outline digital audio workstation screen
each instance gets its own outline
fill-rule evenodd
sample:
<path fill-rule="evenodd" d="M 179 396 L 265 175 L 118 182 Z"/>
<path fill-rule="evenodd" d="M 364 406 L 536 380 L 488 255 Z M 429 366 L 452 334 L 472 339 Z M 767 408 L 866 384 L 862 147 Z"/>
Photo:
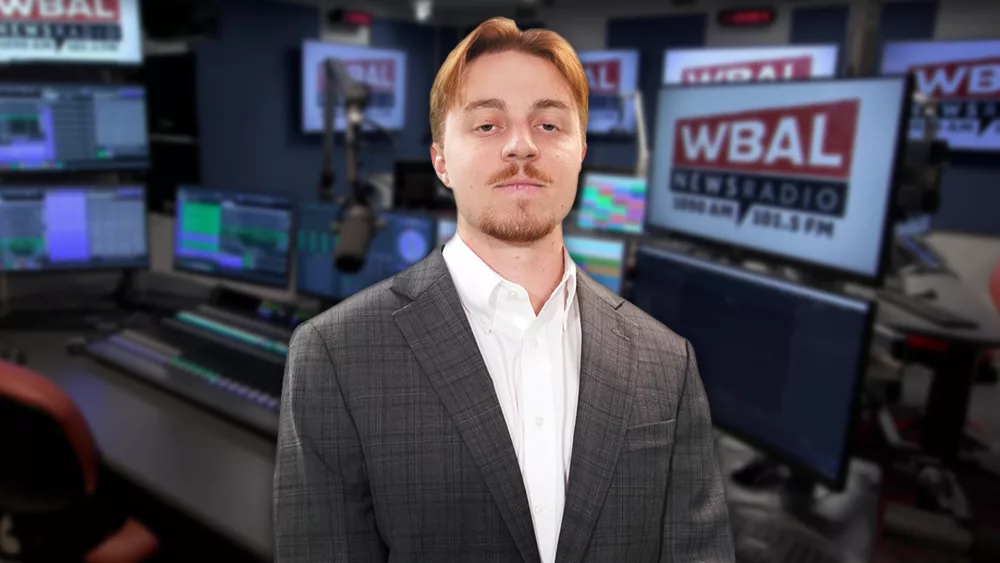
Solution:
<path fill-rule="evenodd" d="M 148 240 L 147 236 L 145 190 L 142 186 L 108 187 L 0 187 L 0 272 L 63 270 L 136 269 L 148 267 Z"/>
<path fill-rule="evenodd" d="M 174 260 L 175 269 L 275 287 L 288 286 L 290 259 L 290 241 L 292 226 L 292 204 L 290 198 L 274 195 L 252 194 L 184 187 L 178 189 L 176 201 L 176 218 Z"/>
<path fill-rule="evenodd" d="M 621 293 L 625 254 L 625 245 L 624 241 L 572 235 L 565 235 L 564 240 L 565 246 L 574 262 L 595 280 L 617 294 Z"/>
<path fill-rule="evenodd" d="M 841 471 L 860 376 L 867 363 L 867 343 L 871 321 L 871 306 L 865 302 L 802 287 L 733 268 L 728 268 L 657 249 L 641 247 L 637 253 L 633 300 L 634 304 L 692 343 L 715 423 L 808 468 L 832 481 Z"/>
<path fill-rule="evenodd" d="M 427 256 L 436 242 L 437 219 L 432 216 L 399 212 L 380 212 L 381 225 L 372 238 L 364 266 L 357 274 L 347 274 L 336 269 L 334 265 L 334 252 L 338 242 L 332 226 L 339 220 L 340 206 L 331 203 L 310 202 L 300 204 L 300 223 L 297 245 L 297 290 L 301 293 L 332 300 L 342 300 L 398 273 L 403 271 Z"/>
<path fill-rule="evenodd" d="M 145 92 L 142 86 L 86 86 L 74 85 L 0 84 L 0 170 L 109 170 L 146 168 L 149 162 Z"/>
<path fill-rule="evenodd" d="M 647 181 L 643 178 L 615 175 L 587 173 L 584 177 L 577 223 L 580 228 L 616 232 L 637 234 L 642 232 L 645 209 Z"/>

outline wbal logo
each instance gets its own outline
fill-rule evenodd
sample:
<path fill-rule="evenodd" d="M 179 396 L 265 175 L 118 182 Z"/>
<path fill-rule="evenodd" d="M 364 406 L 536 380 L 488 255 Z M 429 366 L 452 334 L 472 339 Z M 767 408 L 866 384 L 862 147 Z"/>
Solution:
<path fill-rule="evenodd" d="M 846 210 L 860 102 L 856 98 L 794 106 L 764 108 L 732 113 L 696 116 L 680 119 L 675 123 L 670 186 L 676 209 L 730 218 L 742 225 L 750 208 L 768 208 L 795 213 L 789 216 L 766 214 L 755 216 L 753 224 L 832 235 L 833 224 L 820 218 L 842 218 Z M 714 203 L 706 208 L 706 198 Z"/>
<path fill-rule="evenodd" d="M 780 58 L 691 67 L 683 69 L 681 73 L 681 83 L 685 84 L 704 83 L 717 83 L 785 80 L 810 77 L 812 74 L 813 60 L 811 56 L 804 56 Z"/>
<path fill-rule="evenodd" d="M 394 105 L 395 97 L 395 86 L 397 78 L 396 60 L 389 58 L 374 58 L 372 59 L 352 59 L 342 61 L 345 71 L 355 80 L 363 83 L 368 87 L 370 96 L 369 107 L 380 108 L 390 108 Z M 326 79 L 324 63 L 318 64 L 318 76 L 317 87 L 319 95 L 319 103 L 321 104 L 325 95 Z"/>
<path fill-rule="evenodd" d="M 973 132 L 980 135 L 997 122 L 1000 112 L 1000 58 L 994 57 L 910 66 L 909 70 L 914 76 L 918 90 L 933 100 L 936 105 L 937 114 L 942 120 L 941 126 L 951 132 Z M 923 118 L 919 113 L 922 108 L 914 107 L 914 120 L 918 126 L 923 123 Z"/>

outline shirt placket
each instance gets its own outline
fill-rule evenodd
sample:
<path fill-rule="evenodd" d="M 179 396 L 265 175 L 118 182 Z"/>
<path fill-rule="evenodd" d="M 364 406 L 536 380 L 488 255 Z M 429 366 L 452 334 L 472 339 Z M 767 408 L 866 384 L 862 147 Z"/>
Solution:
<path fill-rule="evenodd" d="M 559 455 L 555 433 L 556 425 L 554 406 L 554 386 L 552 352 L 546 345 L 545 321 L 540 318 L 526 331 L 523 341 L 522 364 L 521 368 L 523 389 L 522 432 L 526 453 L 524 473 L 531 496 L 530 500 L 538 534 L 539 546 L 544 561 L 551 561 L 555 551 L 555 539 L 557 535 L 556 489 L 562 482 L 556 478 L 558 464 L 555 456 Z"/>

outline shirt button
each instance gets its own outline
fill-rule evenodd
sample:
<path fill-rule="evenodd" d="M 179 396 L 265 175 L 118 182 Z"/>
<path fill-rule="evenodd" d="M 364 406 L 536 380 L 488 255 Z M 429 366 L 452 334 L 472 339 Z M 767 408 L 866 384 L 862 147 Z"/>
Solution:
<path fill-rule="evenodd" d="M 509 293 L 509 297 L 512 299 L 518 299 L 519 297 L 519 295 L 517 291 L 515 290 L 511 290 Z"/>
<path fill-rule="evenodd" d="M 485 325 L 488 323 L 488 318 L 485 316 L 483 316 L 479 319 L 482 324 Z"/>
<path fill-rule="evenodd" d="M 534 509 L 536 515 L 542 515 L 545 511 L 545 507 L 541 505 L 536 505 Z"/>
<path fill-rule="evenodd" d="M 542 417 L 536 417 L 535 420 L 535 426 L 540 427 L 544 425 L 544 418 Z"/>

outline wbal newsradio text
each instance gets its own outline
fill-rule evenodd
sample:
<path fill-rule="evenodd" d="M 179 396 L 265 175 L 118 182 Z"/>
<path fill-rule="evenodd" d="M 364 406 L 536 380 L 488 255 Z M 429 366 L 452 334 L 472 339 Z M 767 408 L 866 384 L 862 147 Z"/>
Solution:
<path fill-rule="evenodd" d="M 53 49 L 71 52 L 114 52 L 120 49 L 123 36 L 119 0 L 0 0 L 0 50 L 35 51 L 49 51 Z"/>
<path fill-rule="evenodd" d="M 911 66 L 909 70 L 915 77 L 918 90 L 933 100 L 938 118 L 936 133 L 949 134 L 970 134 L 978 137 L 991 139 L 996 143 L 1000 138 L 1000 58 L 992 57 Z M 924 109 L 914 104 L 910 125 L 910 137 L 921 137 L 930 124 L 922 113 Z"/>
<path fill-rule="evenodd" d="M 676 121 L 673 160 L 669 184 L 674 211 L 708 216 L 740 225 L 773 230 L 804 236 L 834 239 L 838 223 L 846 213 L 854 141 L 859 107 L 858 99 L 685 118 Z"/>

